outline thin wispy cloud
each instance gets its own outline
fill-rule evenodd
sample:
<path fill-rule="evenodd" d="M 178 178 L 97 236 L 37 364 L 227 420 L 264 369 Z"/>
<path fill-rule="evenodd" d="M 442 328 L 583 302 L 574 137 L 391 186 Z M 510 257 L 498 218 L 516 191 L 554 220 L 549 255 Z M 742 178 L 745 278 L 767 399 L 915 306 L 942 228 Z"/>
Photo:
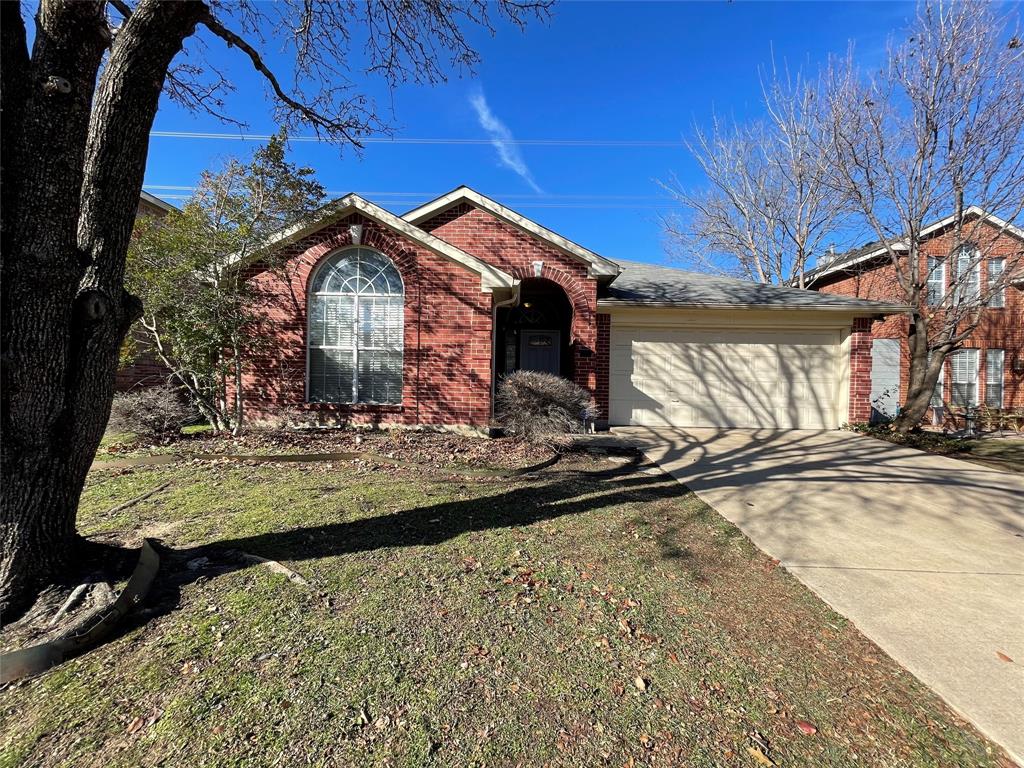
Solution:
<path fill-rule="evenodd" d="M 514 172 L 529 185 L 534 192 L 539 193 L 544 192 L 536 182 L 524 160 L 518 146 L 513 143 L 514 139 L 512 132 L 491 110 L 482 91 L 470 95 L 470 103 L 477 115 L 481 127 L 487 132 L 492 144 L 498 153 L 501 164 Z"/>

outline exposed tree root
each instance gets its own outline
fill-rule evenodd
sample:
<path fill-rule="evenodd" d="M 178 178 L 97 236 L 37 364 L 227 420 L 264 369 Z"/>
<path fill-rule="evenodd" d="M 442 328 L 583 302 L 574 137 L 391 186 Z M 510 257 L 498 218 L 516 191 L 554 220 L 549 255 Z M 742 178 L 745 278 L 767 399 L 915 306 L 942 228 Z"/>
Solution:
<path fill-rule="evenodd" d="M 296 572 L 277 561 L 268 559 L 252 554 L 244 552 L 238 552 L 238 556 L 244 561 L 253 564 L 265 566 L 271 571 L 284 576 L 294 583 L 309 587 L 309 583 L 306 579 Z"/>

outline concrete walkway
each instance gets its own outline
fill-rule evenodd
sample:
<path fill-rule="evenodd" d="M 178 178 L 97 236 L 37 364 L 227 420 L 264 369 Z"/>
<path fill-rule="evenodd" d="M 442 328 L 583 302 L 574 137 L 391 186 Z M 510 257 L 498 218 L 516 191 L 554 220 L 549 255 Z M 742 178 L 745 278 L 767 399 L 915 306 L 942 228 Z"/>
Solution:
<path fill-rule="evenodd" d="M 615 429 L 747 534 L 760 549 L 772 556 L 987 735 L 1024 765 L 1024 477 L 843 432 L 629 428 Z"/>

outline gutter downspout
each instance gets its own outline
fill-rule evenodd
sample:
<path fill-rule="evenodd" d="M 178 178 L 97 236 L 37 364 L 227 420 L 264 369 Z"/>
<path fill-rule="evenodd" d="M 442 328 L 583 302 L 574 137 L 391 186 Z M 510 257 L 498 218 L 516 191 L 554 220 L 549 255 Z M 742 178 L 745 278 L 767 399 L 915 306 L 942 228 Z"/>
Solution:
<path fill-rule="evenodd" d="M 491 392 L 490 413 L 492 422 L 495 415 L 495 405 L 497 381 L 496 380 L 496 355 L 497 333 L 497 311 L 501 308 L 511 308 L 517 306 L 521 297 L 521 282 L 517 282 L 513 289 L 514 292 L 511 298 L 504 301 L 494 302 L 492 310 L 492 339 L 491 362 Z"/>

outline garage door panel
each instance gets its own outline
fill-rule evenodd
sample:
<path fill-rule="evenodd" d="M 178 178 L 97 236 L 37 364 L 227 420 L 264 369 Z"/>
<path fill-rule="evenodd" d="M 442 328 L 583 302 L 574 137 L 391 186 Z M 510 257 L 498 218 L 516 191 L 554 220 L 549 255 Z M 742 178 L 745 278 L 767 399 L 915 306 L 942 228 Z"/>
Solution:
<path fill-rule="evenodd" d="M 784 329 L 749 331 L 733 331 L 612 327 L 610 423 L 655 426 L 701 426 L 795 428 L 835 428 L 834 402 L 836 391 L 838 332 L 796 332 Z"/>

